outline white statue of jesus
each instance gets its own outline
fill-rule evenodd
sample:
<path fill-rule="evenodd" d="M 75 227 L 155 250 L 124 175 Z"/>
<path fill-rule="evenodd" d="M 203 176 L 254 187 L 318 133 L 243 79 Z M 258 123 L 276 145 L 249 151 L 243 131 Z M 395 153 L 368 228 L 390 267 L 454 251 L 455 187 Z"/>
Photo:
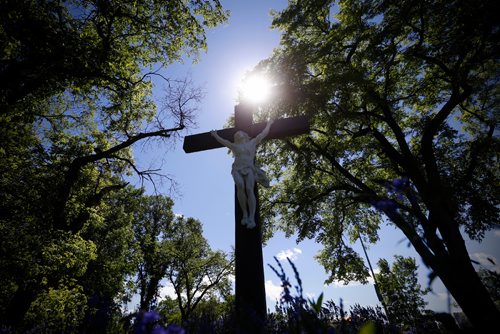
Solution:
<path fill-rule="evenodd" d="M 255 162 L 255 158 L 257 147 L 264 138 L 268 135 L 270 128 L 274 120 L 270 120 L 263 131 L 254 138 L 250 138 L 244 131 L 237 131 L 234 135 L 234 143 L 220 137 L 216 131 L 211 131 L 211 135 L 221 144 L 227 147 L 232 151 L 234 158 L 231 171 L 237 190 L 237 198 L 243 213 L 243 217 L 241 223 L 248 228 L 254 228 L 256 224 L 254 219 L 256 210 L 256 200 L 254 192 L 254 185 L 256 181 L 266 187 L 269 187 L 269 181 L 264 172 Z"/>

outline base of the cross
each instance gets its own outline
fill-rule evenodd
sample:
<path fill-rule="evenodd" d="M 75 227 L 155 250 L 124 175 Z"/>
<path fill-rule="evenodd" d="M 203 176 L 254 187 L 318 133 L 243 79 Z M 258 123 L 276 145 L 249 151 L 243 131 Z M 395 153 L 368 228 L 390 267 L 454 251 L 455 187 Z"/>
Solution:
<path fill-rule="evenodd" d="M 256 227 L 250 229 L 241 224 L 243 214 L 238 202 L 235 189 L 235 291 L 236 325 L 238 333 L 264 333 L 267 312 L 266 303 L 262 247 L 262 228 L 259 217 L 258 191 L 255 185 L 255 194 L 257 201 L 257 207 L 255 218 Z"/>

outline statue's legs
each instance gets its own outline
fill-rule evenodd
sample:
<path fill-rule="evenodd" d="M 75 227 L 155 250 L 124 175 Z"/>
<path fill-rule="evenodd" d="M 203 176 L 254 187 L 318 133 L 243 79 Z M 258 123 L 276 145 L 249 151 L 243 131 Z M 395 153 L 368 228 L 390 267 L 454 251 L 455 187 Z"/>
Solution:
<path fill-rule="evenodd" d="M 247 196 L 245 190 L 245 181 L 243 177 L 239 174 L 234 172 L 233 177 L 237 191 L 237 197 L 239 205 L 242 211 L 243 216 L 242 219 L 242 224 L 246 226 L 246 220 L 247 222 L 249 216 L 247 206 Z"/>
<path fill-rule="evenodd" d="M 252 174 L 248 174 L 245 178 L 245 187 L 248 207 L 249 213 L 247 224 L 246 224 L 248 228 L 254 228 L 256 225 L 255 221 L 256 205 L 256 200 L 254 191 L 255 183 L 255 179 Z"/>

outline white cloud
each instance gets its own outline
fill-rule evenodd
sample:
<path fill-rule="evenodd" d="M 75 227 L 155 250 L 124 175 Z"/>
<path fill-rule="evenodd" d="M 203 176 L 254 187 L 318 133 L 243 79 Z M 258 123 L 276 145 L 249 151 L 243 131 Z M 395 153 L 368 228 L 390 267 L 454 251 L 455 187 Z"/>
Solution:
<path fill-rule="evenodd" d="M 500 272 L 500 264 L 496 257 L 490 254 L 484 253 L 476 253 L 472 254 L 473 259 L 474 257 L 482 266 L 486 267 L 491 270 L 496 270 L 494 271 Z M 495 264 L 494 264 L 487 259 L 491 259 Z"/>
<path fill-rule="evenodd" d="M 360 286 L 365 285 L 372 285 L 374 284 L 374 280 L 371 276 L 367 278 L 368 282 L 367 284 L 362 284 L 361 282 L 357 281 L 352 281 L 347 284 L 344 283 L 344 281 L 335 280 L 330 284 L 326 285 L 326 284 L 323 286 L 327 287 L 331 286 L 337 288 L 344 288 Z"/>
<path fill-rule="evenodd" d="M 347 284 L 346 284 L 342 281 L 336 280 L 334 281 L 325 287 L 332 286 L 336 288 L 343 288 L 360 286 L 362 285 L 361 283 L 356 281 L 350 282 Z"/>
<path fill-rule="evenodd" d="M 278 260 L 282 261 L 288 258 L 293 261 L 297 259 L 298 255 L 302 254 L 302 250 L 298 248 L 294 248 L 292 249 L 288 249 L 280 251 L 276 256 Z"/>
<path fill-rule="evenodd" d="M 495 231 L 494 229 L 494 236 L 496 237 L 500 237 L 500 229 L 496 229 Z"/>
<path fill-rule="evenodd" d="M 159 291 L 159 299 L 162 300 L 166 298 L 167 296 L 173 299 L 177 299 L 177 295 L 176 295 L 174 287 L 170 284 L 168 284 L 166 285 L 161 287 Z"/>
<path fill-rule="evenodd" d="M 324 287 L 327 287 L 331 286 L 337 288 L 344 288 L 360 286 L 365 285 L 358 281 L 352 281 L 347 284 L 343 283 L 345 281 L 335 280 L 333 282 L 329 284 L 325 284 Z M 367 277 L 368 285 L 372 285 L 374 284 L 374 280 L 372 276 L 370 275 L 371 276 Z M 380 269 L 378 267 L 374 268 L 374 274 L 376 274 L 380 273 Z"/>
<path fill-rule="evenodd" d="M 438 299 L 442 301 L 446 301 L 448 298 L 448 294 L 445 292 L 437 292 L 439 293 L 435 294 Z"/>
<path fill-rule="evenodd" d="M 266 280 L 265 282 L 265 286 L 266 294 L 267 298 L 275 302 L 279 300 L 282 291 L 282 287 L 273 283 L 272 280 Z"/>
<path fill-rule="evenodd" d="M 271 280 L 266 280 L 265 283 L 266 296 L 267 298 L 271 303 L 267 302 L 270 304 L 275 304 L 280 300 L 281 294 L 283 290 L 282 286 L 278 284 L 276 284 Z M 317 294 L 315 293 L 307 292 L 303 295 L 309 300 L 316 300 Z M 293 296 L 296 292 L 295 290 L 294 290 L 290 292 L 292 293 Z"/>
<path fill-rule="evenodd" d="M 316 294 L 314 293 L 305 293 L 306 298 L 310 300 L 316 300 Z"/>

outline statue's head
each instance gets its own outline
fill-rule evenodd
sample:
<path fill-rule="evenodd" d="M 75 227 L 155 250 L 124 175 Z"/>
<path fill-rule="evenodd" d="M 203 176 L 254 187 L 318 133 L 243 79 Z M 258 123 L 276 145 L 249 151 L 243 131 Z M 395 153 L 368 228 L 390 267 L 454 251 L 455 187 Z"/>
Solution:
<path fill-rule="evenodd" d="M 246 132 L 239 130 L 241 131 L 237 131 L 234 135 L 234 142 L 237 143 L 241 143 L 246 142 L 250 140 L 250 138 Z"/>

